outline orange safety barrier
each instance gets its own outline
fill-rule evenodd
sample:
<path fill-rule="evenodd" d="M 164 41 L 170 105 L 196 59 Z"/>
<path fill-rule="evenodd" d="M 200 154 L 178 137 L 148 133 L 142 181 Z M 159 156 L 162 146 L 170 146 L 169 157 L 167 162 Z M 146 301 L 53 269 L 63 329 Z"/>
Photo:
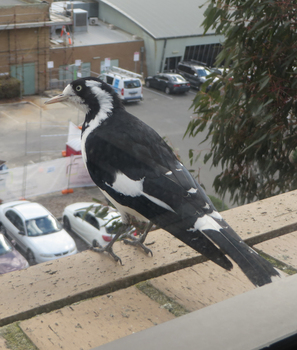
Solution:
<path fill-rule="evenodd" d="M 73 193 L 73 189 L 66 189 L 61 191 L 62 194 L 66 194 Z"/>

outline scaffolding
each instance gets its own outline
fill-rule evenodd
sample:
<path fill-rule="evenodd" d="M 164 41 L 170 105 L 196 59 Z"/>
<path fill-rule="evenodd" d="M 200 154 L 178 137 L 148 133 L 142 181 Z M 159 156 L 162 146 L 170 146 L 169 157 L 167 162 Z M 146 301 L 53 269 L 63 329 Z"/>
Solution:
<path fill-rule="evenodd" d="M 11 76 L 15 77 L 21 81 L 21 91 L 20 95 L 41 93 L 49 87 L 49 72 L 48 63 L 50 60 L 50 44 L 51 26 L 60 25 L 65 29 L 68 41 L 65 45 L 64 61 L 66 65 L 71 58 L 66 56 L 66 49 L 73 45 L 73 40 L 70 35 L 69 30 L 66 32 L 66 25 L 72 25 L 72 18 L 50 14 L 50 4 L 45 3 L 29 4 L 1 8 L 0 23 L 0 76 Z"/>

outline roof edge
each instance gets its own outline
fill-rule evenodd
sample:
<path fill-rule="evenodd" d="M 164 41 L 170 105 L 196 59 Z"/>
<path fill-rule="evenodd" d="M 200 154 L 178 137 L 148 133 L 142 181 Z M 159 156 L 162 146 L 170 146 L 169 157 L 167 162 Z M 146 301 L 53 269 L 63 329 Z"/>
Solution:
<path fill-rule="evenodd" d="M 119 8 L 116 6 L 106 1 L 102 0 L 101 1 L 101 2 L 107 5 L 116 10 L 120 13 L 124 15 L 134 23 L 136 24 L 152 37 L 155 39 L 160 39 L 157 37 L 145 27 L 139 22 L 135 20 L 132 16 L 128 15 L 125 11 L 123 11 Z"/>

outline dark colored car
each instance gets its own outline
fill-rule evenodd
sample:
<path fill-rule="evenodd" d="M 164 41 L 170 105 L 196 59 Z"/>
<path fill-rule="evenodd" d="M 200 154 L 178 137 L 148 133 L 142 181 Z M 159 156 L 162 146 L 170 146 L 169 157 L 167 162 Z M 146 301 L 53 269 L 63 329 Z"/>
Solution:
<path fill-rule="evenodd" d="M 2 274 L 10 272 L 27 268 L 29 265 L 27 261 L 14 247 L 4 236 L 3 234 L 0 234 L 0 274 Z"/>
<path fill-rule="evenodd" d="M 206 81 L 207 77 L 211 72 L 208 70 L 206 66 L 201 65 L 201 63 L 197 61 L 182 61 L 178 63 L 177 68 L 176 70 L 178 74 L 181 74 L 184 78 L 188 80 L 193 88 L 198 88 L 196 89 L 200 90 L 201 85 Z"/>
<path fill-rule="evenodd" d="M 150 76 L 145 79 L 145 83 L 146 87 L 150 87 L 158 89 L 165 92 L 166 94 L 175 93 L 184 93 L 189 91 L 190 89 L 190 83 L 186 80 L 180 75 L 175 73 L 162 73 L 164 74 L 159 74 L 152 76 Z"/>

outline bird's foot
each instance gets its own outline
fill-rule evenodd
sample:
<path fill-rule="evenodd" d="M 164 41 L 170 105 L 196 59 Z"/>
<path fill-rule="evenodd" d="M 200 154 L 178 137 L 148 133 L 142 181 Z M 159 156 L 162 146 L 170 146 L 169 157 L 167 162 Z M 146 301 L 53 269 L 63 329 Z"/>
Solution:
<path fill-rule="evenodd" d="M 123 264 L 121 258 L 114 253 L 112 248 L 113 247 L 108 245 L 105 247 L 104 248 L 97 243 L 97 245 L 96 246 L 92 246 L 91 249 L 92 250 L 99 253 L 107 252 L 116 262 L 120 262 L 120 263 L 123 267 Z"/>
<path fill-rule="evenodd" d="M 151 256 L 153 256 L 153 252 L 143 244 L 145 238 L 144 235 L 141 235 L 138 239 L 133 236 L 130 236 L 130 239 L 132 240 L 125 239 L 123 240 L 124 244 L 130 245 L 137 246 L 141 247 L 147 255 L 151 254 Z"/>

